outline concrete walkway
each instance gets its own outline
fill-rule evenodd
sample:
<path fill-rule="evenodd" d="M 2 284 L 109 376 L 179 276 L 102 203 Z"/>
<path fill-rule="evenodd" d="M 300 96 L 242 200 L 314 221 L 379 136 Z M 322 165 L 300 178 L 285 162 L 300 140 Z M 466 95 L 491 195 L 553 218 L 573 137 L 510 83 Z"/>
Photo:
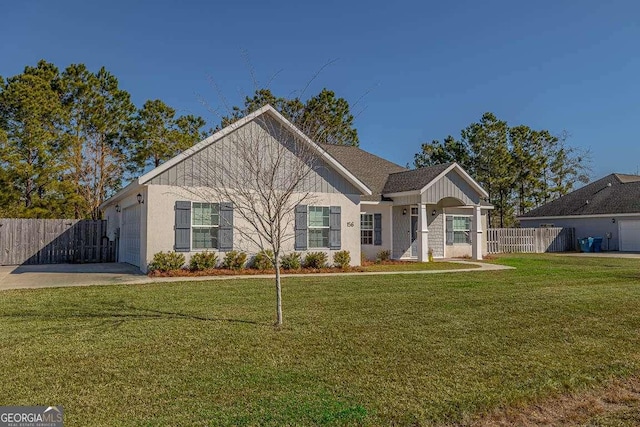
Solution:
<path fill-rule="evenodd" d="M 106 263 L 104 264 L 62 264 L 12 267 L 0 267 L 0 290 L 57 287 L 121 284 L 146 284 L 150 283 L 248 279 L 274 279 L 274 274 L 254 275 L 180 277 L 161 277 L 151 278 L 138 272 L 136 267 L 122 263 Z M 299 274 L 286 274 L 282 277 L 325 277 L 336 276 L 407 275 L 452 273 L 509 270 L 514 267 L 467 261 L 448 261 L 463 264 L 468 264 L 470 268 L 438 270 L 382 272 L 357 272 L 335 273 Z"/>

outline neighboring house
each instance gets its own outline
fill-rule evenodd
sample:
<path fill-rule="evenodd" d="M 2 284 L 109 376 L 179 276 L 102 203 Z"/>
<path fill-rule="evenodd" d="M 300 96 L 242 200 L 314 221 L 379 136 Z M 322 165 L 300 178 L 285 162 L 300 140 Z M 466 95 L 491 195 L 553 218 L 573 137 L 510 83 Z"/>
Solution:
<path fill-rule="evenodd" d="M 640 176 L 614 173 L 591 183 L 527 213 L 519 218 L 522 227 L 574 227 L 577 238 L 590 237 L 603 237 L 603 250 L 640 251 Z"/>
<path fill-rule="evenodd" d="M 224 252 L 234 249 L 255 253 L 258 249 L 235 231 L 248 230 L 227 200 L 196 197 L 190 188 L 222 188 L 223 177 L 199 174 L 204 163 L 215 168 L 233 164 L 235 139 L 243 131 L 266 132 L 261 123 L 267 120 L 277 122 L 291 137 L 303 140 L 316 158 L 305 190 L 313 193 L 312 202 L 296 206 L 291 228 L 295 228 L 295 238 L 287 242 L 284 252 L 326 251 L 330 256 L 338 250 L 349 250 L 353 265 L 360 265 L 361 256 L 373 260 L 380 251 L 389 250 L 393 258 L 426 261 L 430 250 L 435 258 L 466 257 L 481 259 L 486 250 L 486 213 L 492 207 L 484 202 L 488 194 L 456 163 L 446 164 L 414 170 L 409 170 L 355 147 L 317 144 L 305 136 L 273 108 L 267 105 L 197 144 L 184 152 L 135 180 L 101 205 L 108 223 L 108 238 L 118 240 L 118 261 L 133 264 L 145 271 L 154 254 L 161 251 L 183 251 L 188 259 L 191 254 L 205 250 Z M 267 135 L 269 144 L 281 144 L 282 136 Z M 288 151 L 288 156 L 295 157 L 295 151 Z"/>

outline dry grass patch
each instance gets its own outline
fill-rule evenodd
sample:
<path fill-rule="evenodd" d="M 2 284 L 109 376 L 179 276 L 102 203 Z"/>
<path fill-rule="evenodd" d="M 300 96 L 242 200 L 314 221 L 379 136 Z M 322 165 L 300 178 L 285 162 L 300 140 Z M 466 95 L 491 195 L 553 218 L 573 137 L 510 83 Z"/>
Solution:
<path fill-rule="evenodd" d="M 512 407 L 493 411 L 488 415 L 475 419 L 467 423 L 457 424 L 472 427 L 504 427 L 517 425 L 523 427 L 558 426 L 635 426 L 640 425 L 640 378 L 636 376 L 622 380 L 618 379 L 614 380 L 604 387 L 600 387 L 591 390 L 563 395 L 546 399 L 534 404 L 523 407 Z"/>

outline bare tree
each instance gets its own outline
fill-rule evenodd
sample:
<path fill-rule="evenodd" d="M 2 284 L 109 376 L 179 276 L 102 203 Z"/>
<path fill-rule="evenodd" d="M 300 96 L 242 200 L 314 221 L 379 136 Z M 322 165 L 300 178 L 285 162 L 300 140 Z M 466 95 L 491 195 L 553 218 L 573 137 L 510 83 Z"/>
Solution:
<path fill-rule="evenodd" d="M 297 205 L 311 202 L 315 197 L 312 191 L 311 178 L 321 161 L 323 150 L 309 139 L 303 132 L 292 126 L 272 106 L 266 106 L 219 132 L 219 142 L 224 145 L 224 155 L 215 156 L 213 161 L 205 162 L 194 168 L 193 176 L 186 179 L 192 185 L 182 189 L 205 201 L 224 201 L 233 203 L 233 229 L 240 237 L 240 241 L 234 240 L 234 246 L 250 252 L 261 251 L 270 258 L 275 275 L 277 327 L 283 324 L 280 264 L 280 257 L 288 244 L 295 239 L 295 209 Z"/>
<path fill-rule="evenodd" d="M 223 124 L 228 116 L 237 121 L 213 135 L 230 137 L 223 156 L 215 156 L 215 161 L 202 164 L 194 170 L 194 176 L 189 180 L 192 185 L 183 189 L 203 200 L 210 201 L 228 201 L 233 203 L 234 221 L 233 228 L 242 238 L 242 242 L 234 243 L 234 247 L 242 248 L 245 244 L 247 252 L 263 251 L 270 256 L 275 274 L 277 327 L 283 324 L 280 267 L 280 258 L 289 243 L 295 239 L 295 210 L 297 205 L 312 203 L 315 199 L 313 180 L 316 173 L 322 174 L 326 152 L 313 141 L 322 141 L 337 125 L 331 121 L 317 121 L 317 116 L 326 113 L 322 95 L 337 103 L 348 114 L 348 104 L 342 99 L 335 100 L 331 91 L 323 90 L 312 105 L 303 105 L 300 98 L 326 67 L 336 63 L 335 59 L 327 62 L 306 82 L 302 91 L 291 92 L 294 97 L 282 110 L 296 123 L 294 127 L 274 106 L 266 105 L 254 105 L 258 110 L 252 113 L 252 108 L 232 107 L 225 97 L 222 90 L 213 78 L 208 79 L 222 104 L 222 108 L 212 108 L 203 97 L 199 97 L 211 114 L 220 118 Z M 249 71 L 255 93 L 259 93 L 261 88 L 267 89 L 280 72 L 275 73 L 264 87 L 259 81 L 246 51 L 243 55 Z M 274 98 L 275 102 L 288 102 L 282 98 Z"/>

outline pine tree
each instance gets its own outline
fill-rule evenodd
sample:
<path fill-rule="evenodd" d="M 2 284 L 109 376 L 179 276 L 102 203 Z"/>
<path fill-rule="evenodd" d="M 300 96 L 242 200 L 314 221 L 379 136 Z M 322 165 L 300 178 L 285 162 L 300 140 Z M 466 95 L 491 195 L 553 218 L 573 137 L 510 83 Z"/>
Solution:
<path fill-rule="evenodd" d="M 0 144 L 0 164 L 4 181 L 12 184 L 3 188 L 4 210 L 15 216 L 28 217 L 60 217 L 68 214 L 64 196 L 68 191 L 64 188 L 68 185 L 63 178 L 66 165 L 66 141 L 62 134 L 62 127 L 65 120 L 65 114 L 60 95 L 60 77 L 58 69 L 52 64 L 41 60 L 35 67 L 26 66 L 23 72 L 4 81 L 0 90 L 0 123 L 3 129 L 3 140 Z"/>
<path fill-rule="evenodd" d="M 131 136 L 134 142 L 131 151 L 132 166 L 138 171 L 143 170 L 147 167 L 157 167 L 163 162 L 171 158 L 190 147 L 201 139 L 202 135 L 201 128 L 206 125 L 202 118 L 191 115 L 175 117 L 175 110 L 160 100 L 148 100 L 138 112 L 136 119 L 132 125 Z"/>

